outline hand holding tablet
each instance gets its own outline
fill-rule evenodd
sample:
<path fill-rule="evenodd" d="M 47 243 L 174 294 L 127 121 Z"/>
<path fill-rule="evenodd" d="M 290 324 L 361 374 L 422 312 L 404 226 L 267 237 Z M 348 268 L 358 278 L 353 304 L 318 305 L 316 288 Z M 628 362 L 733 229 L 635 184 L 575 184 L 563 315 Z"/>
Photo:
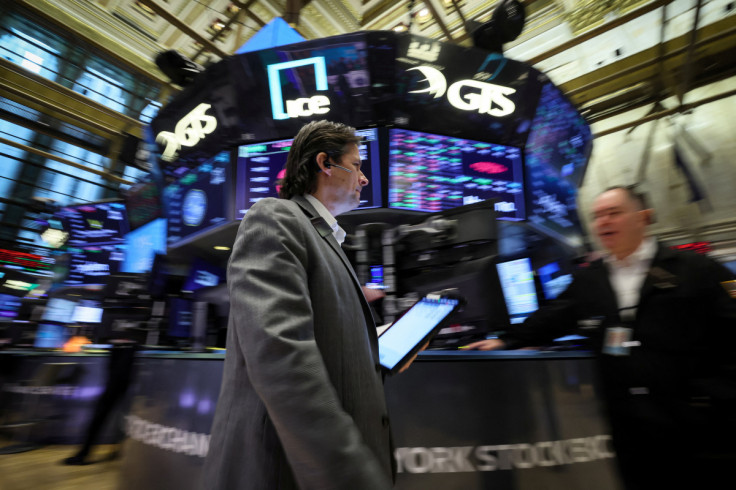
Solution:
<path fill-rule="evenodd" d="M 457 310 L 462 304 L 462 299 L 453 295 L 431 294 L 426 296 L 416 303 L 378 337 L 380 363 L 385 370 L 392 374 L 400 371 L 413 360 L 415 356 L 444 325 L 451 314 Z"/>

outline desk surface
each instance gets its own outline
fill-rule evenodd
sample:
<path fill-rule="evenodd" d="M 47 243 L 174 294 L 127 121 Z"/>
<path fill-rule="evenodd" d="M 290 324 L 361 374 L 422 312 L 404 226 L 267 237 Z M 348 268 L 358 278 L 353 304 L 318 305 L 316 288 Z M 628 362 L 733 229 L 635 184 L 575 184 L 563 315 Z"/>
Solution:
<path fill-rule="evenodd" d="M 546 351 L 524 350 L 489 351 L 464 351 L 460 350 L 442 351 L 426 351 L 420 352 L 417 361 L 447 361 L 460 360 L 464 361 L 471 360 L 504 360 L 511 359 L 515 360 L 532 359 L 538 360 L 543 359 L 577 359 L 594 357 L 590 351 Z M 145 358 L 170 358 L 211 360 L 224 359 L 226 351 L 196 353 L 174 350 L 148 350 L 144 349 L 137 354 Z"/>
<path fill-rule="evenodd" d="M 470 360 L 501 360 L 512 359 L 516 360 L 531 359 L 576 359 L 594 357 L 590 351 L 546 351 L 524 350 L 478 351 L 466 351 L 458 350 L 442 351 L 421 351 L 416 361 L 429 360 L 433 361 Z M 219 349 L 215 352 L 192 352 L 180 350 L 147 350 L 144 345 L 137 355 L 138 357 L 149 358 L 166 358 L 216 360 L 222 360 L 225 356 L 225 349 Z M 0 350 L 0 354 L 13 355 L 51 357 L 82 357 L 105 356 L 109 355 L 108 351 L 102 350 L 74 353 L 70 353 L 59 351 L 49 351 L 28 349 L 24 350 L 6 349 L 8 350 Z"/>

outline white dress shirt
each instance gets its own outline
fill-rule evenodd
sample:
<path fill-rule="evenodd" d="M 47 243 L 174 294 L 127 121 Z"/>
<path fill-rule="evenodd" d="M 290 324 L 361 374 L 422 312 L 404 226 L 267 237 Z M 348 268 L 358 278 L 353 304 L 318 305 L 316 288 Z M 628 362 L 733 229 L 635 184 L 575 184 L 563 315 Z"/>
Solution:
<path fill-rule="evenodd" d="M 622 320 L 630 320 L 634 318 L 639 301 L 640 291 L 657 250 L 656 241 L 652 238 L 645 238 L 640 245 L 633 253 L 621 260 L 616 259 L 613 255 L 604 256 L 604 260 L 608 267 L 611 285 L 616 295 L 618 306 Z"/>
<path fill-rule="evenodd" d="M 327 223 L 333 231 L 333 235 L 337 241 L 339 245 L 342 245 L 346 237 L 346 233 L 339 225 L 335 218 L 324 205 L 321 201 L 312 195 L 308 194 L 303 195 L 307 200 L 315 209 L 318 213 Z"/>

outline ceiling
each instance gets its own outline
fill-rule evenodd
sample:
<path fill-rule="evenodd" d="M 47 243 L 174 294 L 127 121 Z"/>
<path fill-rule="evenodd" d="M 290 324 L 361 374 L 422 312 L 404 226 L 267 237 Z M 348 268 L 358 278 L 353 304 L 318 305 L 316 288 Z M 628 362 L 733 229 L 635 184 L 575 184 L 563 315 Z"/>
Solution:
<path fill-rule="evenodd" d="M 736 31 L 736 1 L 721 0 L 524 0 L 527 21 L 522 35 L 504 46 L 507 57 L 531 63 L 546 74 L 566 92 L 591 122 L 674 96 L 682 103 L 687 90 L 735 75 Z M 233 53 L 265 25 L 277 17 L 283 18 L 308 40 L 363 30 L 388 30 L 400 26 L 415 34 L 468 46 L 472 43 L 468 32 L 479 23 L 488 21 L 500 2 L 481 0 L 255 0 L 16 0 L 89 40 L 130 66 L 164 82 L 169 82 L 152 61 L 162 50 L 175 49 L 200 64 L 207 65 Z M 172 92 L 164 91 L 163 98 Z"/>

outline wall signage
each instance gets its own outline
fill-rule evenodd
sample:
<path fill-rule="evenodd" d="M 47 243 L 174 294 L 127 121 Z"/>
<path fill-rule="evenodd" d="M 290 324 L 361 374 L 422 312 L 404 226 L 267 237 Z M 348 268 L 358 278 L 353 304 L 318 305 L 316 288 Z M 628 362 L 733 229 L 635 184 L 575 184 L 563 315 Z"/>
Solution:
<path fill-rule="evenodd" d="M 448 86 L 446 78 L 438 69 L 427 66 L 411 67 L 407 71 L 416 70 L 420 71 L 428 84 L 426 88 L 409 92 L 410 93 L 427 93 L 438 99 L 446 93 L 448 102 L 457 109 L 465 111 L 476 111 L 481 114 L 488 114 L 495 117 L 501 117 L 511 114 L 515 111 L 515 103 L 506 97 L 516 92 L 516 90 L 508 87 L 475 80 L 463 80 L 457 81 Z"/>
<path fill-rule="evenodd" d="M 211 104 L 201 103 L 179 121 L 177 122 L 174 132 L 160 131 L 156 137 L 156 142 L 164 146 L 161 159 L 168 162 L 175 160 L 182 146 L 189 147 L 193 147 L 198 143 L 207 135 L 213 132 L 217 127 L 217 119 L 213 116 L 205 114 L 211 108 Z"/>
<path fill-rule="evenodd" d="M 578 438 L 531 443 L 453 447 L 399 447 L 394 452 L 398 473 L 448 473 L 482 471 L 515 470 L 567 465 L 614 458 L 615 454 L 612 450 L 611 436 L 605 434 Z"/>
<path fill-rule="evenodd" d="M 441 43 L 422 43 L 418 41 L 414 41 L 409 44 L 407 52 L 407 57 L 422 60 L 426 62 L 435 62 L 439 57 L 441 50 Z"/>
<path fill-rule="evenodd" d="M 289 100 L 284 100 L 280 76 L 280 71 L 310 65 L 314 65 L 315 87 L 317 91 L 328 91 L 328 85 L 326 65 L 324 56 L 303 59 L 268 65 L 267 70 L 273 117 L 276 120 L 281 120 L 300 117 L 307 117 L 317 114 L 326 114 L 330 109 L 330 101 L 328 97 L 323 95 L 317 95 Z"/>

